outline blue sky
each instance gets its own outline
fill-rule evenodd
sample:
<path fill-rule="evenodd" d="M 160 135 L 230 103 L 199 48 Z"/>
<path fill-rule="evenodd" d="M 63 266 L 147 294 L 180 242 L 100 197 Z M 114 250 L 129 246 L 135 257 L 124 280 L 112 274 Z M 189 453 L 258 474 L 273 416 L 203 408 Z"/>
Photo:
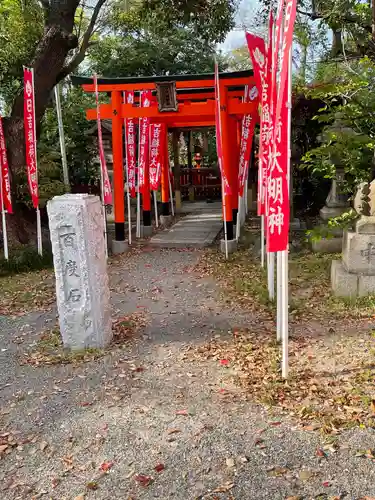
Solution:
<path fill-rule="evenodd" d="M 229 51 L 239 47 L 245 44 L 245 40 L 244 29 L 241 28 L 244 24 L 248 29 L 252 23 L 252 19 L 256 12 L 259 5 L 258 0 L 240 0 L 238 11 L 236 17 L 236 28 L 229 33 L 228 34 L 224 43 L 220 45 L 221 49 L 225 51 Z"/>

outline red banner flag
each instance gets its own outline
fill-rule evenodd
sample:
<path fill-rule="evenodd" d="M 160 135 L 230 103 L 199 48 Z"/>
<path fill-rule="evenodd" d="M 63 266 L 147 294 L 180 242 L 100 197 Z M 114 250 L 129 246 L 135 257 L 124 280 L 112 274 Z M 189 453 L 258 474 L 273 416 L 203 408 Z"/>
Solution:
<path fill-rule="evenodd" d="M 245 115 L 242 122 L 242 130 L 240 147 L 239 170 L 238 180 L 239 190 L 239 195 L 243 197 L 245 182 L 246 182 L 250 158 L 257 113 L 253 115 Z M 244 102 L 250 102 L 255 100 L 258 96 L 258 91 L 255 85 L 254 87 L 247 87 L 244 98 Z"/>
<path fill-rule="evenodd" d="M 165 128 L 164 124 L 151 124 L 150 127 L 150 172 L 149 170 L 150 178 L 150 186 L 152 190 L 156 191 L 158 190 L 161 178 L 162 151 L 162 146 L 165 139 Z"/>
<path fill-rule="evenodd" d="M 93 79 L 94 81 L 95 94 L 97 113 L 98 142 L 99 150 L 99 154 L 101 169 L 101 179 L 102 187 L 101 185 L 103 201 L 105 205 L 112 205 L 112 192 L 106 162 L 103 144 L 101 121 L 98 86 L 97 75 L 94 75 Z"/>
<path fill-rule="evenodd" d="M 215 63 L 215 98 L 216 108 L 215 113 L 216 133 L 217 155 L 218 155 L 219 165 L 224 191 L 224 195 L 230 195 L 231 193 L 230 185 L 225 172 L 223 162 L 222 139 L 221 121 L 220 114 L 220 97 L 219 76 L 218 65 L 219 64 Z"/>
<path fill-rule="evenodd" d="M 138 187 L 141 193 L 144 185 L 144 174 L 146 165 L 149 160 L 149 136 L 150 118 L 144 117 L 139 119 L 139 146 L 138 169 Z M 148 90 L 141 93 L 141 107 L 149 107 L 151 103 L 151 91 Z"/>
<path fill-rule="evenodd" d="M 135 121 L 133 118 L 125 119 L 126 154 L 127 182 L 130 195 L 133 199 L 136 195 L 136 146 L 135 125 Z M 124 93 L 124 101 L 128 104 L 134 104 L 134 94 L 133 90 L 128 92 Z"/>
<path fill-rule="evenodd" d="M 34 76 L 33 69 L 24 68 L 24 126 L 26 150 L 26 160 L 28 179 L 29 188 L 34 208 L 37 208 L 39 204 L 38 181 L 37 160 L 36 135 L 35 118 L 35 103 L 34 80 Z"/>
<path fill-rule="evenodd" d="M 267 252 L 274 252 L 287 250 L 288 245 L 290 209 L 289 204 L 289 188 L 288 184 L 289 158 L 289 110 L 287 105 L 288 97 L 288 88 L 285 86 L 281 107 L 281 112 L 275 137 L 274 148 L 269 171 L 268 186 L 268 206 L 267 229 Z"/>
<path fill-rule="evenodd" d="M 283 32 L 280 62 L 280 77 L 275 118 L 275 123 L 278 123 L 279 120 L 284 97 L 284 91 L 289 72 L 289 59 L 290 51 L 292 46 L 293 38 L 294 25 L 296 17 L 296 8 L 297 0 L 285 0 L 285 9 Z M 280 0 L 279 9 L 279 15 L 282 16 L 283 10 L 282 5 L 284 0 Z"/>
<path fill-rule="evenodd" d="M 269 73 L 270 65 L 267 58 L 265 42 L 262 38 L 246 32 L 246 37 L 249 51 L 252 62 L 255 79 L 261 95 L 261 114 L 259 154 L 258 196 L 258 215 L 264 215 L 266 211 L 265 208 L 267 180 L 267 174 L 269 159 L 269 151 L 267 145 L 270 139 L 272 125 L 270 103 L 270 84 Z"/>
<path fill-rule="evenodd" d="M 5 139 L 2 121 L 2 117 L 0 115 L 0 170 L 0 180 L 1 178 L 0 186 L 0 202 L 7 212 L 11 214 L 13 213 L 12 206 L 11 198 L 10 179 L 8 162 L 7 157 Z"/>

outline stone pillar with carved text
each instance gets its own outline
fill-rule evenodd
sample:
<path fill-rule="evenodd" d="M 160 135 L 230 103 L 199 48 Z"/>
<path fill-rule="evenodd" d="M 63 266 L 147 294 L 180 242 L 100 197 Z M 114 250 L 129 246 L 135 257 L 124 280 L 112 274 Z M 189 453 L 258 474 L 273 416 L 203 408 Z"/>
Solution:
<path fill-rule="evenodd" d="M 331 278 L 332 288 L 335 295 L 353 299 L 359 296 L 375 295 L 375 216 L 362 216 L 357 221 L 353 230 L 346 230 L 344 233 L 342 253 L 342 261 L 336 260 L 332 261 Z"/>
<path fill-rule="evenodd" d="M 112 334 L 110 304 L 110 297 L 105 249 L 104 228 L 103 214 L 100 199 L 95 196 L 84 194 L 66 194 L 62 196 L 57 196 L 50 200 L 47 205 L 56 279 L 56 290 L 60 329 L 64 346 L 75 350 L 87 348 L 103 348 L 111 342 Z"/>

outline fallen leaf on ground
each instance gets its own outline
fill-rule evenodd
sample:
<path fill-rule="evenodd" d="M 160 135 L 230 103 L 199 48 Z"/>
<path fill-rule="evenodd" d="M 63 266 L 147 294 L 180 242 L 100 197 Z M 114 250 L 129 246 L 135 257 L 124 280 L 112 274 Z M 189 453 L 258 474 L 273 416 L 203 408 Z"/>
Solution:
<path fill-rule="evenodd" d="M 228 491 L 234 487 L 234 483 L 230 482 L 228 482 L 223 485 L 213 490 L 212 493 L 224 493 Z"/>
<path fill-rule="evenodd" d="M 154 469 L 156 472 L 160 472 L 164 470 L 165 468 L 164 464 L 161 463 L 157 464 L 154 468 Z"/>
<path fill-rule="evenodd" d="M 329 487 L 331 486 L 331 482 L 329 481 L 326 481 L 322 482 L 322 485 L 325 487 Z"/>
<path fill-rule="evenodd" d="M 189 414 L 187 409 L 182 409 L 184 410 L 176 410 L 176 415 L 188 416 Z"/>
<path fill-rule="evenodd" d="M 182 432 L 181 430 L 177 428 L 174 428 L 167 431 L 168 436 L 169 435 Z"/>
<path fill-rule="evenodd" d="M 151 476 L 140 474 L 136 474 L 138 475 L 134 476 L 135 481 L 137 481 L 140 485 L 144 487 L 148 487 L 153 481 L 153 479 Z"/>
<path fill-rule="evenodd" d="M 105 472 L 109 471 L 113 466 L 114 464 L 114 462 L 110 461 L 105 461 L 107 462 L 103 462 L 100 466 L 100 469 Z"/>
<path fill-rule="evenodd" d="M 39 445 L 40 450 L 43 451 L 48 447 L 48 443 L 46 441 L 42 441 Z"/>
<path fill-rule="evenodd" d="M 235 460 L 232 458 L 228 458 L 227 457 L 226 462 L 227 467 L 231 467 L 230 468 L 235 466 Z"/>
<path fill-rule="evenodd" d="M 317 448 L 316 452 L 316 456 L 321 457 L 326 457 L 326 454 L 323 449 L 319 448 Z"/>
<path fill-rule="evenodd" d="M 312 471 L 306 470 L 301 470 L 299 474 L 299 479 L 303 481 L 305 481 L 311 479 L 316 474 Z"/>
<path fill-rule="evenodd" d="M 268 471 L 268 475 L 275 477 L 283 476 L 285 474 L 289 472 L 289 469 L 282 467 L 277 466 L 272 468 Z"/>
<path fill-rule="evenodd" d="M 98 485 L 96 481 L 88 481 L 90 482 L 86 483 L 86 488 L 90 490 L 93 490 L 94 491 L 98 489 Z"/>
<path fill-rule="evenodd" d="M 221 359 L 220 362 L 221 365 L 225 366 L 229 365 L 229 360 L 227 359 Z"/>
<path fill-rule="evenodd" d="M 81 494 L 77 496 L 73 499 L 76 500 L 84 500 L 85 496 L 84 494 Z"/>

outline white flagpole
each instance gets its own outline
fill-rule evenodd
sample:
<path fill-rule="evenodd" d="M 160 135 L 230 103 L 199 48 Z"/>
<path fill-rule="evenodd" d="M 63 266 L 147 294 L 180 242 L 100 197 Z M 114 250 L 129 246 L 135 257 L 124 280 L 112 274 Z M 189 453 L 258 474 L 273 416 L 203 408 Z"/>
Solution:
<path fill-rule="evenodd" d="M 281 332 L 283 341 L 282 352 L 282 377 L 287 379 L 289 368 L 288 350 L 289 338 L 289 320 L 288 315 L 289 307 L 288 284 L 288 262 L 289 244 L 287 249 L 282 252 L 282 266 L 281 270 L 282 272 L 281 277 L 282 285 L 281 283 L 282 291 L 281 297 L 282 321 Z M 291 157 L 291 121 L 292 99 L 292 45 L 290 49 L 288 67 L 288 78 L 287 82 L 288 86 L 288 98 L 287 102 L 288 110 L 288 160 L 287 185 L 289 190 L 290 167 Z M 293 195 L 289 192 L 289 197 Z"/>
<path fill-rule="evenodd" d="M 261 215 L 261 267 L 265 268 L 265 240 L 264 235 L 265 229 L 264 227 L 265 219 L 264 215 Z"/>
<path fill-rule="evenodd" d="M 3 239 L 4 251 L 4 256 L 6 260 L 9 260 L 8 241 L 7 233 L 6 216 L 6 212 L 4 206 L 4 200 L 3 183 L 2 170 L 2 166 L 1 157 L 0 160 L 0 196 L 1 202 L 2 224 Z"/>
<path fill-rule="evenodd" d="M 171 179 L 170 173 L 171 173 L 169 169 L 169 188 L 170 196 L 171 210 L 173 218 L 175 216 L 174 205 L 173 193 Z"/>
<path fill-rule="evenodd" d="M 127 194 L 127 198 L 128 220 L 128 241 L 131 246 L 132 242 L 132 234 L 131 211 L 131 202 L 130 198 L 129 179 L 129 165 L 128 161 L 127 142 L 127 123 L 126 119 L 124 119 L 124 123 L 125 135 L 124 133 L 125 141 L 125 162 L 126 162 L 125 166 L 126 176 Z M 125 104 L 126 102 L 126 94 L 124 91 L 123 96 L 123 100 Z"/>
<path fill-rule="evenodd" d="M 275 253 L 267 253 L 267 258 L 268 268 L 267 267 L 268 284 L 269 298 L 272 302 L 275 298 L 275 285 L 274 281 L 275 267 Z"/>
<path fill-rule="evenodd" d="M 242 204 L 242 198 L 239 194 L 238 201 L 238 208 L 236 224 L 236 240 L 238 241 L 240 237 L 241 216 L 242 212 L 241 206 Z"/>
<path fill-rule="evenodd" d="M 282 257 L 282 252 L 276 252 L 277 264 L 276 276 L 277 298 L 277 329 L 276 327 L 277 335 L 277 341 L 280 341 L 282 338 L 281 332 L 282 330 L 281 326 L 282 322 L 282 295 L 283 291 L 282 286 L 282 264 L 283 266 Z"/>
<path fill-rule="evenodd" d="M 34 118 L 34 142 L 35 152 L 36 174 L 36 182 L 38 186 L 38 178 L 37 145 L 36 127 L 35 108 L 35 91 L 34 74 L 34 70 L 35 69 L 31 68 L 32 79 L 34 108 L 33 110 Z M 37 225 L 37 240 L 38 250 L 39 256 L 43 254 L 42 242 L 41 223 L 39 204 L 36 209 Z"/>
<path fill-rule="evenodd" d="M 69 175 L 68 170 L 68 166 L 66 152 L 65 138 L 63 124 L 61 104 L 60 93 L 60 86 L 58 83 L 54 88 L 55 101 L 58 123 L 59 135 L 61 155 L 63 171 L 63 177 L 66 190 L 68 193 L 70 190 Z"/>
<path fill-rule="evenodd" d="M 160 227 L 159 226 L 158 212 L 157 197 L 157 192 L 155 189 L 153 192 L 154 203 L 155 219 L 156 228 Z"/>
<path fill-rule="evenodd" d="M 107 222 L 107 218 L 105 202 L 104 197 L 104 185 L 103 168 L 101 159 L 100 150 L 101 146 L 99 136 L 100 138 L 101 130 L 98 128 L 101 127 L 101 121 L 97 117 L 98 137 L 98 142 L 100 162 L 99 161 L 100 167 L 100 186 L 101 196 L 102 210 L 104 226 L 104 230 L 105 254 L 106 258 L 108 258 L 108 241 Z M 97 80 L 97 76 L 98 75 L 94 74 L 94 81 L 96 82 L 95 91 L 96 100 L 97 114 L 98 112 L 98 106 L 100 106 L 98 99 Z"/>
<path fill-rule="evenodd" d="M 105 251 L 105 255 L 107 259 L 108 257 L 108 244 L 107 223 L 106 208 L 104 198 L 104 185 L 103 170 L 102 165 L 100 160 L 100 184 L 101 194 L 102 210 L 104 225 L 104 233 Z M 101 126 L 101 123 L 98 123 L 98 127 Z M 99 147 L 100 149 L 100 144 Z"/>
<path fill-rule="evenodd" d="M 141 234 L 140 227 L 140 208 L 141 210 L 140 201 L 140 186 L 139 182 L 140 174 L 140 153 L 141 131 L 141 118 L 139 118 L 138 133 L 138 166 L 137 187 L 137 205 L 136 226 L 136 238 L 140 238 Z M 141 108 L 142 96 L 142 91 L 140 91 L 139 96 L 139 105 Z"/>
<path fill-rule="evenodd" d="M 226 210 L 226 200 L 224 184 L 224 180 L 222 178 L 222 199 L 223 213 L 224 231 L 225 251 L 225 255 L 227 260 L 228 258 L 228 244 L 227 231 Z M 221 165 L 221 173 L 223 167 Z M 220 164 L 221 163 L 221 159 L 219 159 Z"/>
<path fill-rule="evenodd" d="M 222 196 L 223 217 L 224 227 L 224 231 L 225 253 L 226 259 L 228 259 L 228 243 L 227 232 L 226 209 L 226 201 L 224 181 L 224 174 L 223 169 L 222 160 L 223 159 L 219 158 L 219 166 L 221 174 Z M 220 130 L 220 139 L 222 136 L 221 126 L 220 105 L 220 89 L 219 76 L 217 63 L 215 60 L 215 75 L 217 74 L 217 98 L 218 102 L 216 104 L 216 111 L 217 113 L 219 110 L 218 123 Z M 216 75 L 214 79 L 216 80 Z"/>

